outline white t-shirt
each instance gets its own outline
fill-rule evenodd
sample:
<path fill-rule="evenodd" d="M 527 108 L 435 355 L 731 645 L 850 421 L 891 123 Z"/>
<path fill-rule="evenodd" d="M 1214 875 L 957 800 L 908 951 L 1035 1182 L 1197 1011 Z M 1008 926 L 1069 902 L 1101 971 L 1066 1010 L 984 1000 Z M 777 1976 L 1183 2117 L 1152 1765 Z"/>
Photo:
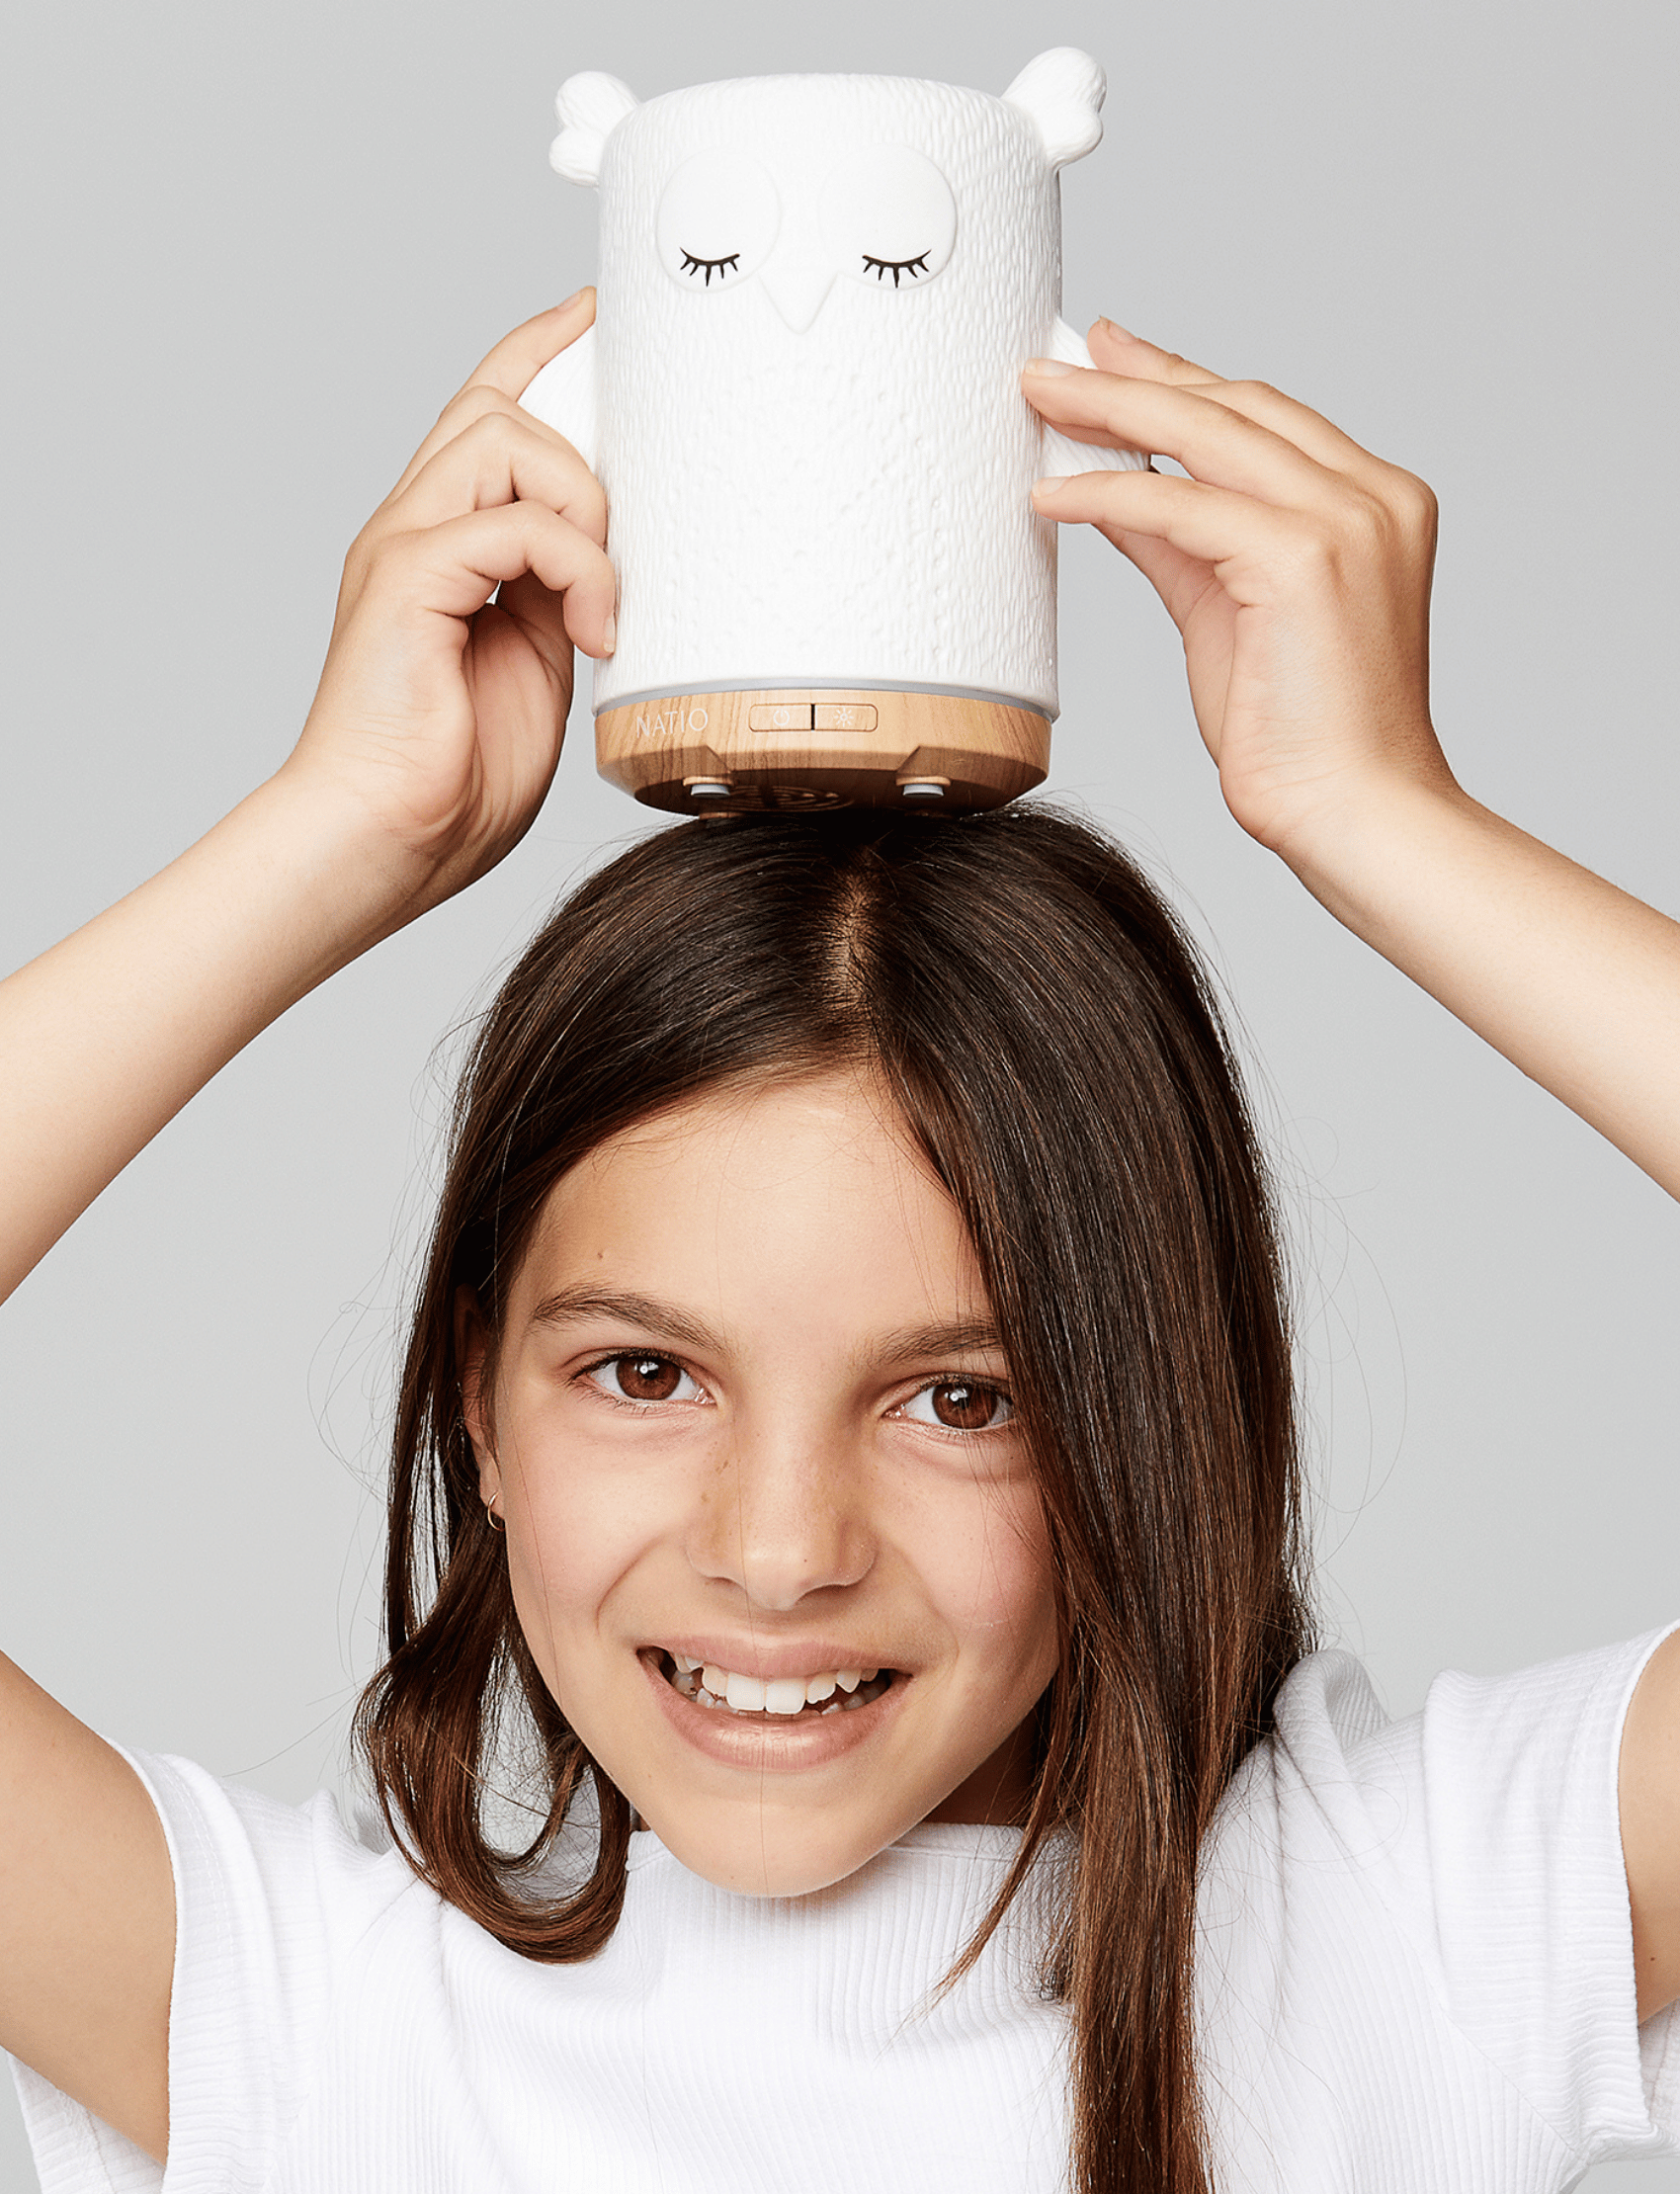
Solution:
<path fill-rule="evenodd" d="M 180 1761 L 138 1758 L 171 1842 L 180 1919 L 170 2044 L 171 2155 L 167 2174 L 34 2073 L 17 2071 L 45 2194 L 1050 2194 L 1066 2184 L 1066 2013 L 1031 1985 L 1031 1907 L 1023 1903 L 968 1978 L 932 2009 L 924 2001 L 991 1900 L 1016 1842 L 1010 1830 L 924 1824 L 831 1891 L 770 1901 L 723 1893 L 686 1871 L 648 1831 L 633 1836 L 623 1918 L 607 1949 L 580 1966 L 540 1966 L 509 1952 L 415 1880 L 400 1852 L 357 1840 L 325 1795 L 298 1811 L 250 1794 Z M 1203 1855 L 1197 2007 L 1220 2194 L 1532 2194 L 1569 2187 L 1593 2163 L 1680 2149 L 1680 2006 L 1638 2028 L 1615 1780 L 1622 1716 L 1658 1634 L 1495 1680 L 1442 1675 L 1420 1715 L 1386 1723 L 1357 1662 L 1337 1651 L 1304 1660 L 1280 1693 L 1275 1730 L 1234 1779 Z"/>

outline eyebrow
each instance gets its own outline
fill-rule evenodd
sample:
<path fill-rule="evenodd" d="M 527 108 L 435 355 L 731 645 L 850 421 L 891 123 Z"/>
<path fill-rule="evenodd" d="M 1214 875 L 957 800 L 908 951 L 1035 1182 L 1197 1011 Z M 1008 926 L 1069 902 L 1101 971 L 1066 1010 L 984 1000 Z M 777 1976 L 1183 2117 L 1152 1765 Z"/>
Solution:
<path fill-rule="evenodd" d="M 709 1327 L 673 1305 L 640 1294 L 576 1286 L 557 1291 L 539 1302 L 532 1313 L 533 1324 L 561 1325 L 601 1318 L 642 1328 L 694 1347 L 709 1350 L 717 1348 L 717 1338 Z"/>
<path fill-rule="evenodd" d="M 882 1335 L 872 1353 L 879 1362 L 924 1359 L 936 1360 L 973 1353 L 1002 1353 L 1001 1338 L 994 1324 L 981 1319 L 907 1328 Z"/>
<path fill-rule="evenodd" d="M 559 1290 L 540 1301 L 532 1314 L 532 1323 L 558 1326 L 599 1318 L 630 1325 L 701 1350 L 716 1351 L 721 1345 L 717 1334 L 675 1305 L 633 1292 L 600 1290 L 580 1285 Z M 882 1335 L 869 1350 L 869 1360 L 876 1364 L 948 1359 L 967 1354 L 1002 1352 L 1001 1339 L 994 1324 L 985 1320 L 966 1320 L 903 1328 Z"/>

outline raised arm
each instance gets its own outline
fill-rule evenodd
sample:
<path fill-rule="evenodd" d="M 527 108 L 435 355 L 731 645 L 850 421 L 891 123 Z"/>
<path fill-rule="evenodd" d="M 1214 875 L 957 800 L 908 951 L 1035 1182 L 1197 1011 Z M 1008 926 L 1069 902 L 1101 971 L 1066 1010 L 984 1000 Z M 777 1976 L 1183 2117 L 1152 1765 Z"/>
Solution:
<path fill-rule="evenodd" d="M 1028 397 L 1066 435 L 1165 454 L 1191 476 L 1109 472 L 1039 484 L 1038 505 L 1050 518 L 1095 524 L 1152 582 L 1182 634 L 1196 716 L 1235 820 L 1282 859 L 1329 911 L 1680 1197 L 1680 925 L 1500 818 L 1458 786 L 1431 725 L 1428 691 L 1428 608 L 1436 526 L 1435 497 L 1420 480 L 1373 456 L 1316 413 L 1261 382 L 1229 381 L 1100 321 L 1089 339 L 1098 371 L 1050 364 L 1026 376 Z M 1680 1634 L 1649 1661 L 1628 1716 L 1621 1756 L 1621 1813 L 1640 2018 L 1680 1997 Z"/>
<path fill-rule="evenodd" d="M 0 1295 L 8 1294 L 132 1155 L 258 1032 L 336 970 L 495 865 L 528 828 L 553 776 L 572 688 L 572 646 L 610 652 L 615 594 L 601 490 L 574 450 L 516 404 L 531 377 L 592 321 L 592 292 L 507 337 L 459 393 L 349 553 L 322 684 L 296 750 L 280 772 L 159 876 L 0 986 Z M 0 1657 L 0 2044 L 161 2159 L 167 2141 L 167 2020 L 174 1940 L 173 1895 L 163 1837 L 141 1786 L 120 1756 Z"/>

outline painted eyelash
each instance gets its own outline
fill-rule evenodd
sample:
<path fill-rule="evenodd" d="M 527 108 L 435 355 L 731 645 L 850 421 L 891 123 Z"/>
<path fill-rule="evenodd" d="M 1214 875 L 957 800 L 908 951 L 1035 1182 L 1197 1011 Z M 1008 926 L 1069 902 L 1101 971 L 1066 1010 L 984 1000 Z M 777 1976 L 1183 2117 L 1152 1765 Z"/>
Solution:
<path fill-rule="evenodd" d="M 908 273 L 915 279 L 928 272 L 927 259 L 929 255 L 925 252 L 906 262 L 892 262 L 863 254 L 863 263 L 866 271 L 872 268 L 876 269 L 878 283 L 884 279 L 885 272 L 891 272 L 895 290 L 899 287 L 901 275 Z"/>
<path fill-rule="evenodd" d="M 717 272 L 721 281 L 728 270 L 738 270 L 739 253 L 715 260 L 707 260 L 699 258 L 685 250 L 682 254 L 682 271 L 691 275 L 704 269 L 706 273 L 706 285 L 709 289 L 713 273 Z"/>

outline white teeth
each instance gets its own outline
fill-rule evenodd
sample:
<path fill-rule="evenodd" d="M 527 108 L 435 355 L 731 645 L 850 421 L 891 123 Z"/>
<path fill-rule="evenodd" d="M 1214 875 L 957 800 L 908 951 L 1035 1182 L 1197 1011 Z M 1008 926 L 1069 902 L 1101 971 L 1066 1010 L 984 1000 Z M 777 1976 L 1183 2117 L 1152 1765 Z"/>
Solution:
<path fill-rule="evenodd" d="M 872 1703 L 887 1689 L 893 1678 L 879 1667 L 835 1670 L 807 1677 L 790 1676 L 762 1679 L 736 1672 L 667 1648 L 671 1672 L 667 1678 L 682 1697 L 705 1708 L 726 1707 L 735 1714 L 768 1713 L 794 1719 L 808 1707 L 821 1714 L 853 1710 Z"/>

